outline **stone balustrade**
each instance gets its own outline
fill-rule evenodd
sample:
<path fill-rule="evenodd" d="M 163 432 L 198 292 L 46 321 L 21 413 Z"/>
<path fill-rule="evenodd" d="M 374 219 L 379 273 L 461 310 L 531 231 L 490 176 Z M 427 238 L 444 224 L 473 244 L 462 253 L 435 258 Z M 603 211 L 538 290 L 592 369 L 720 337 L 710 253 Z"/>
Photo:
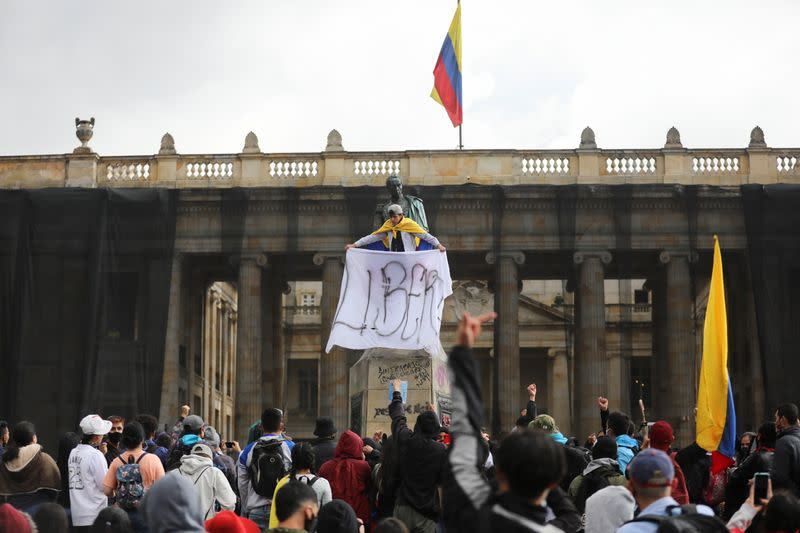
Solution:
<path fill-rule="evenodd" d="M 748 149 L 686 149 L 681 145 L 678 130 L 670 129 L 664 149 L 620 150 L 597 148 L 591 130 L 586 128 L 579 149 L 561 150 L 415 150 L 387 152 L 348 152 L 341 147 L 341 136 L 329 143 L 325 151 L 308 153 L 261 153 L 256 136 L 251 131 L 241 154 L 179 154 L 174 147 L 174 140 L 167 134 L 157 155 L 127 156 L 100 156 L 86 147 L 71 154 L 32 156 L 0 156 L 0 188 L 87 187 L 239 187 L 382 186 L 389 175 L 400 174 L 407 185 L 454 185 L 471 183 L 492 185 L 645 184 L 704 184 L 730 186 L 752 183 L 800 182 L 800 148 L 781 149 L 767 147 L 760 128 L 754 128 Z"/>

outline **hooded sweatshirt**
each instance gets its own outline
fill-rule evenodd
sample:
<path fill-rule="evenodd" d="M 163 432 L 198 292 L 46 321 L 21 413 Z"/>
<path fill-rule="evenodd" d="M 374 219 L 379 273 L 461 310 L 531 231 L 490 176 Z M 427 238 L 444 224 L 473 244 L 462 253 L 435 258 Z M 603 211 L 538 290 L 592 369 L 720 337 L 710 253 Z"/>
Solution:
<path fill-rule="evenodd" d="M 157 481 L 145 495 L 140 507 L 143 518 L 149 529 L 149 533 L 205 533 L 199 499 L 196 490 L 190 481 L 179 475 L 168 475 Z"/>
<path fill-rule="evenodd" d="M 596 487 L 596 484 L 588 485 L 582 489 L 583 484 L 590 482 L 586 478 L 594 473 L 593 477 L 598 476 L 605 479 L 609 485 L 617 485 L 622 486 L 626 484 L 626 477 L 619 472 L 618 464 L 616 460 L 609 458 L 599 458 L 591 461 L 579 476 L 574 479 L 569 486 L 569 494 L 580 511 L 585 511 L 586 499 L 598 491 L 592 488 L 592 486 Z"/>
<path fill-rule="evenodd" d="M 50 455 L 44 452 L 39 444 L 33 443 L 19 449 L 19 457 L 0 464 L 0 496 L 7 496 L 9 502 L 13 501 L 16 508 L 23 510 L 44 501 L 54 501 L 58 495 L 61 485 L 60 473 L 57 465 Z"/>
<path fill-rule="evenodd" d="M 614 531 L 626 522 L 632 519 L 635 503 L 633 496 L 629 490 L 623 486 L 612 485 L 598 491 L 587 499 L 585 515 L 585 533 L 606 533 Z"/>
<path fill-rule="evenodd" d="M 204 521 L 214 517 L 217 513 L 215 503 L 218 502 L 222 510 L 234 510 L 236 501 L 236 496 L 222 471 L 214 467 L 212 459 L 196 454 L 182 456 L 180 467 L 169 474 L 182 476 L 192 483 L 198 493 Z"/>
<path fill-rule="evenodd" d="M 354 510 L 359 518 L 368 526 L 370 514 L 370 507 L 367 494 L 371 477 L 371 470 L 367 462 L 363 458 L 363 440 L 353 432 L 348 430 L 342 434 L 336 447 L 334 459 L 324 463 L 317 474 L 329 481 L 334 499 L 341 499 L 348 503 Z"/>
<path fill-rule="evenodd" d="M 639 450 L 639 446 L 638 441 L 627 435 L 622 435 L 617 437 L 616 436 L 616 441 L 618 449 L 618 458 L 619 468 L 622 474 L 626 472 L 628 465 Z"/>

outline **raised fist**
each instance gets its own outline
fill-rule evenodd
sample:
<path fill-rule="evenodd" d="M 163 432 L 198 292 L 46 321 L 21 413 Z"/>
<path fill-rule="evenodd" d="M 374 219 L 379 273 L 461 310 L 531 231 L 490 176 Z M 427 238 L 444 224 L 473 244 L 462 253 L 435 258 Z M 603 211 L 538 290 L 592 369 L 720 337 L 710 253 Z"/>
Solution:
<path fill-rule="evenodd" d="M 527 386 L 527 391 L 531 400 L 535 402 L 537 391 L 537 385 L 532 383 Z"/>
<path fill-rule="evenodd" d="M 597 402 L 597 404 L 601 411 L 607 411 L 609 406 L 609 402 L 607 398 L 603 397 L 598 397 Z"/>

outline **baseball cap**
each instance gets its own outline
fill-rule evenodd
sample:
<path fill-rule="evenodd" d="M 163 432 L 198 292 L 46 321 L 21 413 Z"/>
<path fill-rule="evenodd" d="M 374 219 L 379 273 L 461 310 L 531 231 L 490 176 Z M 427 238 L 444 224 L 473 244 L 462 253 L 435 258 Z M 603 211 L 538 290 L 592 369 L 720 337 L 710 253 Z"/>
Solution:
<path fill-rule="evenodd" d="M 205 530 L 210 533 L 262 533 L 257 524 L 248 519 L 240 517 L 231 511 L 226 510 L 217 514 L 214 518 L 210 519 L 205 522 Z"/>
<path fill-rule="evenodd" d="M 110 430 L 112 426 L 112 422 L 104 419 L 96 414 L 91 414 L 86 416 L 81 420 L 79 425 L 84 435 L 106 435 Z"/>
<path fill-rule="evenodd" d="M 667 421 L 656 421 L 650 428 L 648 433 L 649 435 L 651 446 L 662 451 L 666 451 L 672 443 L 674 439 L 673 429 Z"/>
<path fill-rule="evenodd" d="M 642 451 L 634 457 L 629 466 L 629 478 L 637 485 L 643 487 L 665 487 L 670 486 L 674 477 L 674 469 L 672 461 L 668 455 L 660 450 L 649 448 Z"/>
<path fill-rule="evenodd" d="M 403 211 L 401 206 L 397 204 L 393 204 L 389 206 L 388 205 L 387 212 L 391 215 L 403 215 Z"/>
<path fill-rule="evenodd" d="M 220 444 L 220 435 L 213 426 L 206 426 L 204 432 L 204 440 L 207 445 L 212 448 L 219 448 Z"/>
<path fill-rule="evenodd" d="M 542 430 L 553 433 L 558 433 L 560 431 L 553 417 L 549 415 L 544 414 L 537 416 L 534 420 L 530 422 L 529 427 Z"/>
<path fill-rule="evenodd" d="M 194 431 L 200 430 L 205 425 L 203 420 L 200 416 L 196 415 L 189 415 L 184 419 L 183 424 L 184 426 L 188 426 Z"/>
<path fill-rule="evenodd" d="M 201 442 L 194 445 L 191 449 L 191 453 L 195 455 L 203 456 L 209 459 L 213 458 L 212 452 L 209 446 Z"/>

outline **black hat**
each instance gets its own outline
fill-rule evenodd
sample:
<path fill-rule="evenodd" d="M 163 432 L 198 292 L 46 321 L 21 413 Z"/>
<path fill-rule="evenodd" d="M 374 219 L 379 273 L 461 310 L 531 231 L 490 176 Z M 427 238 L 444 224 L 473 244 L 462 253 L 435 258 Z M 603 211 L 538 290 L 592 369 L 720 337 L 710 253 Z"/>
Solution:
<path fill-rule="evenodd" d="M 608 437 L 599 437 L 597 440 L 592 449 L 592 459 L 606 458 L 617 459 L 617 445 L 615 439 Z"/>
<path fill-rule="evenodd" d="M 351 506 L 342 500 L 334 499 L 322 506 L 319 511 L 317 519 L 317 527 L 316 531 L 328 533 L 354 533 L 359 531 L 359 524 L 355 513 Z"/>
<path fill-rule="evenodd" d="M 321 417 L 316 420 L 315 428 L 313 434 L 320 438 L 331 437 L 335 435 L 337 431 L 334 425 L 332 418 L 328 417 Z"/>
<path fill-rule="evenodd" d="M 425 411 L 418 416 L 415 426 L 414 433 L 418 432 L 424 436 L 429 437 L 438 436 L 441 431 L 441 428 L 438 417 L 433 411 Z"/>

